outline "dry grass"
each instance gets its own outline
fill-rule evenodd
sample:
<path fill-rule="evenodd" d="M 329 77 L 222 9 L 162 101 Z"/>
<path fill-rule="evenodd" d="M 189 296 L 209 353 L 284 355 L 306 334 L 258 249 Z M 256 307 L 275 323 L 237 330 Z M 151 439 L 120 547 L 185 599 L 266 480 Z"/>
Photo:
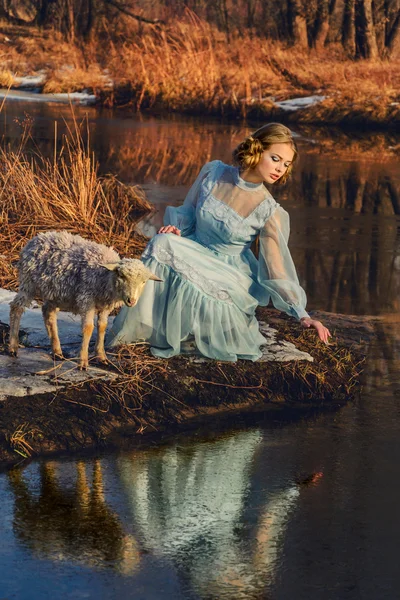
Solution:
<path fill-rule="evenodd" d="M 379 125 L 399 122 L 400 61 L 355 61 L 348 59 L 340 48 L 332 46 L 319 53 L 289 48 L 281 43 L 250 37 L 233 38 L 228 45 L 221 34 L 208 24 L 192 17 L 161 30 L 148 30 L 143 34 L 133 33 L 116 38 L 115 33 L 103 33 L 102 38 L 87 45 L 68 44 L 55 34 L 47 33 L 40 34 L 31 29 L 15 35 L 8 31 L 11 43 L 0 43 L 0 56 L 8 73 L 28 74 L 43 69 L 47 72 L 46 92 L 71 92 L 86 89 L 93 90 L 102 102 L 109 105 L 129 104 L 138 109 L 160 109 L 198 114 L 202 113 L 284 118 L 289 120 L 332 123 L 353 122 L 357 123 L 370 122 Z M 328 96 L 326 101 L 309 109 L 288 114 L 277 109 L 274 101 L 317 93 Z"/>
<path fill-rule="evenodd" d="M 0 70 L 0 87 L 3 88 L 9 88 L 13 85 L 14 81 L 14 77 L 12 73 L 8 70 Z"/>
<path fill-rule="evenodd" d="M 31 426 L 27 423 L 23 423 L 17 427 L 13 433 L 9 437 L 8 443 L 12 450 L 24 458 L 30 458 L 35 451 L 32 444 L 43 436 L 41 431 L 37 428 Z"/>
<path fill-rule="evenodd" d="M 112 87 L 112 83 L 109 78 L 100 68 L 98 64 L 92 64 L 87 69 L 71 67 L 67 68 L 64 67 L 53 71 L 48 72 L 46 81 L 43 88 L 43 93 L 63 93 L 80 92 L 85 90 L 98 95 L 103 91 Z"/>
<path fill-rule="evenodd" d="M 0 266 L 0 286 L 16 289 L 16 272 L 13 266 L 23 245 L 39 231 L 62 229 L 88 237 L 96 241 L 114 246 L 117 251 L 124 255 L 139 255 L 145 245 L 145 239 L 133 231 L 138 218 L 152 209 L 141 188 L 124 185 L 112 176 L 98 177 L 98 165 L 88 145 L 83 142 L 77 122 L 66 138 L 61 148 L 55 150 L 53 159 L 47 159 L 39 154 L 27 155 L 24 150 L 30 124 L 26 124 L 21 145 L 16 151 L 0 147 L 0 253 L 3 257 Z"/>

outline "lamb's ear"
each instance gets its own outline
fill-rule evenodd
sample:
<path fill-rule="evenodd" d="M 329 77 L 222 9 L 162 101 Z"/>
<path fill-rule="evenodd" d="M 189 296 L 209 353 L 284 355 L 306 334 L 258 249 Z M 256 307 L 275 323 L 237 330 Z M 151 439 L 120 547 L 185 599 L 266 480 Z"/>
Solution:
<path fill-rule="evenodd" d="M 110 271 L 114 271 L 118 267 L 120 263 L 118 262 L 114 262 L 116 263 L 104 263 L 99 265 L 105 268 Z"/>
<path fill-rule="evenodd" d="M 163 280 L 157 277 L 157 276 L 153 274 L 148 278 L 151 280 L 159 282 L 163 282 Z"/>

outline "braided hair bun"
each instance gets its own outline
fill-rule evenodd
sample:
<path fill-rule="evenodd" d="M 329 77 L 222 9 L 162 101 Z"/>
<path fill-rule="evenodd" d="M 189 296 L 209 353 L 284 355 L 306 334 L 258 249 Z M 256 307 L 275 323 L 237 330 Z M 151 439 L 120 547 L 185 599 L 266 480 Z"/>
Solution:
<path fill-rule="evenodd" d="M 292 170 L 292 166 L 297 157 L 297 149 L 289 128 L 279 123 L 270 123 L 265 125 L 249 136 L 236 147 L 233 152 L 233 161 L 238 166 L 240 171 L 245 171 L 255 168 L 261 159 L 263 152 L 269 148 L 272 144 L 279 143 L 289 143 L 294 152 L 294 155 L 292 163 L 283 176 L 278 180 L 277 185 L 285 183 L 289 176 Z"/>
<path fill-rule="evenodd" d="M 233 153 L 233 157 L 235 162 L 240 168 L 242 170 L 252 169 L 256 167 L 261 158 L 261 156 L 264 151 L 264 147 L 261 141 L 253 136 L 249 136 L 237 146 Z"/>

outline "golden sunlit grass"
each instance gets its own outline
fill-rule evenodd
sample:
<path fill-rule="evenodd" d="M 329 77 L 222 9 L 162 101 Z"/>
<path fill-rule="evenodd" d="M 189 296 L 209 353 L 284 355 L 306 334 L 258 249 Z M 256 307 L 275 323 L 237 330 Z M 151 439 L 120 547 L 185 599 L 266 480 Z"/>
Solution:
<path fill-rule="evenodd" d="M 110 79 L 105 75 L 97 64 L 92 64 L 87 69 L 77 68 L 63 68 L 48 72 L 46 81 L 43 88 L 43 93 L 64 93 L 79 92 L 85 90 L 98 94 L 113 85 Z"/>
<path fill-rule="evenodd" d="M 318 53 L 314 50 L 306 51 L 290 47 L 278 42 L 250 36 L 234 37 L 227 43 L 225 36 L 210 25 L 189 14 L 185 20 L 178 21 L 162 30 L 149 28 L 146 33 L 120 36 L 116 42 L 115 36 L 103 33 L 102 38 L 83 45 L 64 42 L 59 35 L 47 33 L 33 35 L 31 29 L 13 37 L 11 43 L 0 42 L 0 50 L 5 70 L 26 74 L 44 69 L 47 73 L 44 89 L 48 92 L 72 92 L 86 89 L 93 90 L 102 102 L 109 105 L 129 104 L 139 110 L 155 108 L 181 112 L 276 117 L 284 116 L 288 120 L 334 123 L 349 122 L 395 123 L 399 121 L 400 61 L 356 61 L 348 59 L 341 48 L 332 44 Z M 325 101 L 308 109 L 284 114 L 274 105 L 274 101 L 313 94 L 326 95 Z"/>
<path fill-rule="evenodd" d="M 0 286 L 15 289 L 16 285 L 16 272 L 13 265 L 26 242 L 39 231 L 50 230 L 66 230 L 114 247 L 122 255 L 139 255 L 144 246 L 146 239 L 135 233 L 134 228 L 139 217 L 152 209 L 140 188 L 124 185 L 113 176 L 99 177 L 97 163 L 88 145 L 83 142 L 78 126 L 75 122 L 75 129 L 70 131 L 61 148 L 55 151 L 53 159 L 48 159 L 38 154 L 26 155 L 24 148 L 25 140 L 23 135 L 21 146 L 15 151 L 0 146 L 0 253 L 2 257 L 0 264 Z"/>
<path fill-rule="evenodd" d="M 6 70 L 0 70 L 0 87 L 4 88 L 8 88 L 12 86 L 14 82 L 14 77 L 10 71 Z"/>

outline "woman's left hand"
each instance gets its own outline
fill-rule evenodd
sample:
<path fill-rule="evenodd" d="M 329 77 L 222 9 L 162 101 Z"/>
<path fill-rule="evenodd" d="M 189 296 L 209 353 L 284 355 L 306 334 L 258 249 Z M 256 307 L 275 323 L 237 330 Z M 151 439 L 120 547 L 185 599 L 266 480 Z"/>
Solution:
<path fill-rule="evenodd" d="M 319 337 L 325 344 L 328 344 L 328 339 L 331 335 L 330 331 L 319 321 L 313 319 L 309 317 L 305 317 L 300 320 L 301 325 L 305 328 L 309 328 L 312 327 L 316 329 Z"/>

